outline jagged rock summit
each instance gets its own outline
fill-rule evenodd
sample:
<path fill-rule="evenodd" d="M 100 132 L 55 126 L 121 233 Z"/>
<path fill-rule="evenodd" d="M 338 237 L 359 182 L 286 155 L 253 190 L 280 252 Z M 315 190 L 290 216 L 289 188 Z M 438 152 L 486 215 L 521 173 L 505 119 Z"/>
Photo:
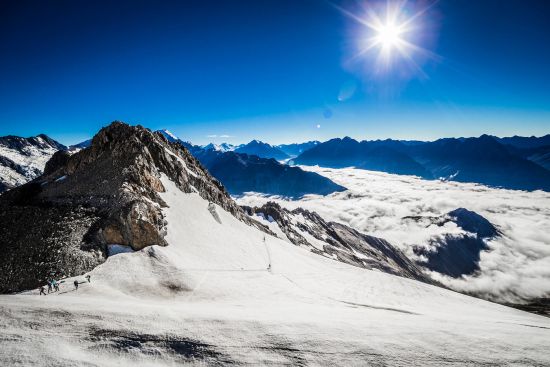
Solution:
<path fill-rule="evenodd" d="M 81 274 L 104 262 L 107 255 L 107 246 L 111 244 L 125 245 L 137 250 L 153 245 L 167 245 L 164 239 L 166 223 L 161 208 L 166 205 L 158 194 L 165 190 L 160 179 L 164 174 L 184 193 L 196 192 L 204 199 L 221 207 L 240 220 L 266 230 L 263 226 L 249 218 L 232 200 L 220 182 L 211 176 L 189 152 L 179 144 L 169 142 L 162 134 L 153 132 L 140 126 L 131 126 L 121 122 L 113 122 L 94 137 L 89 147 L 74 154 L 65 151 L 56 153 L 48 163 L 43 175 L 24 185 L 7 192 L 0 197 L 0 250 L 3 254 L 0 264 L 0 291 L 6 293 L 35 287 L 43 280 L 49 277 L 61 277 Z"/>

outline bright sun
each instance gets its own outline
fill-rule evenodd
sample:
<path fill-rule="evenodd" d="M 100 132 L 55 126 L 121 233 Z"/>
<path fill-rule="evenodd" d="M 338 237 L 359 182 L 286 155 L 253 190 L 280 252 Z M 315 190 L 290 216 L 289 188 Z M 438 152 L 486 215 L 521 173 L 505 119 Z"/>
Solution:
<path fill-rule="evenodd" d="M 403 41 L 401 35 L 403 31 L 399 26 L 392 22 L 388 22 L 388 23 L 381 25 L 375 29 L 377 33 L 375 37 L 375 42 L 385 49 L 389 50 L 393 48 L 398 47 Z"/>
<path fill-rule="evenodd" d="M 438 2 L 438 0 L 413 1 L 407 0 L 355 0 L 361 5 L 359 14 L 336 6 L 342 13 L 358 23 L 361 27 L 357 29 L 357 51 L 350 60 L 365 60 L 368 64 L 368 72 L 375 74 L 383 74 L 396 68 L 401 68 L 400 76 L 411 75 L 418 73 L 425 76 L 417 60 L 424 62 L 429 59 L 440 60 L 437 55 L 420 46 L 418 42 L 431 37 L 426 37 L 427 26 L 430 22 L 427 15 L 430 8 Z"/>
<path fill-rule="evenodd" d="M 378 55 L 375 62 L 384 69 L 386 69 L 393 65 L 398 59 L 403 59 L 412 62 L 412 52 L 422 52 L 423 50 L 411 42 L 419 28 L 418 19 L 425 11 L 425 9 L 415 13 L 406 8 L 407 0 L 381 0 L 378 6 L 367 7 L 364 15 L 358 16 L 343 9 L 341 10 L 347 15 L 364 26 L 364 33 L 360 39 L 358 56 L 365 55 L 373 51 L 378 50 Z"/>

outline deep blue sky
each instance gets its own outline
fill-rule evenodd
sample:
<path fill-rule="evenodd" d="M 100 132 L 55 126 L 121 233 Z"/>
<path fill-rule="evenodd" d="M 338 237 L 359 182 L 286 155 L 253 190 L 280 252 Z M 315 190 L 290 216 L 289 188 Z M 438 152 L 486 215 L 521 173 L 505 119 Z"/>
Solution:
<path fill-rule="evenodd" d="M 168 128 L 184 139 L 199 143 L 214 141 L 244 142 L 255 138 L 274 143 L 321 139 L 347 135 L 359 138 L 381 138 L 430 139 L 451 136 L 472 136 L 488 133 L 498 135 L 542 135 L 550 132 L 550 1 L 508 0 L 441 0 L 416 21 L 417 30 L 409 35 L 417 44 L 433 53 L 435 57 L 412 56 L 423 71 L 411 74 L 410 67 L 397 62 L 382 74 L 373 72 L 372 57 L 351 58 L 366 30 L 340 11 L 338 6 L 360 16 L 374 2 L 346 1 L 326 2 L 321 0 L 201 1 L 39 1 L 5 0 L 0 3 L 0 135 L 12 134 L 28 136 L 43 132 L 65 143 L 74 143 L 93 135 L 100 127 L 116 119 L 153 128 Z M 434 1 L 411 2 L 407 5 L 414 11 Z"/>

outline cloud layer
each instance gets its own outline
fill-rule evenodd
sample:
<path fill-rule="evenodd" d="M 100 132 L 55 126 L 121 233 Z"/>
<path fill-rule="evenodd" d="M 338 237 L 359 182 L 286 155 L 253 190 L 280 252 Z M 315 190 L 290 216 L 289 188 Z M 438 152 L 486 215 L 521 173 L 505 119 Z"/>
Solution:
<path fill-rule="evenodd" d="M 433 273 L 433 277 L 454 289 L 502 302 L 515 302 L 540 297 L 550 296 L 550 194 L 542 191 L 530 192 L 496 189 L 477 184 L 423 180 L 415 177 L 354 169 L 331 169 L 315 167 L 301 167 L 306 170 L 317 172 L 346 187 L 347 191 L 326 196 L 310 195 L 298 201 L 291 201 L 250 193 L 238 199 L 240 204 L 257 205 L 273 200 L 290 209 L 301 207 L 318 212 L 325 219 L 343 223 L 369 234 L 385 238 L 414 258 L 412 246 L 426 246 L 431 238 L 450 233 L 465 233 L 451 222 L 442 227 L 401 219 L 407 216 L 438 216 L 460 207 L 475 211 L 497 226 L 504 236 L 488 242 L 490 250 L 481 254 L 479 274 L 455 279 Z"/>

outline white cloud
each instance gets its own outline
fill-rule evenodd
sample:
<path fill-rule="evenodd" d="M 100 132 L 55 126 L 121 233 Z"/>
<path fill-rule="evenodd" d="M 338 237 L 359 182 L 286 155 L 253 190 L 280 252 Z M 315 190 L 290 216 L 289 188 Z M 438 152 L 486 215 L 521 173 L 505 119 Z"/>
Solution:
<path fill-rule="evenodd" d="M 412 245 L 427 245 L 430 238 L 448 233 L 465 233 L 451 222 L 442 227 L 403 220 L 405 216 L 426 215 L 439 216 L 459 207 L 475 211 L 486 218 L 500 229 L 504 236 L 489 243 L 491 251 L 481 253 L 480 274 L 459 279 L 437 276 L 439 280 L 456 290 L 471 292 L 497 301 L 518 301 L 522 299 L 546 296 L 550 295 L 550 193 L 540 191 L 530 192 L 496 189 L 476 184 L 422 180 L 415 177 L 394 175 L 378 172 L 353 169 L 330 169 L 315 167 L 303 167 L 304 169 L 317 172 L 348 188 L 347 191 L 326 196 L 310 195 L 298 201 L 275 200 L 288 208 L 303 207 L 317 212 L 326 219 L 343 223 L 367 233 L 387 239 L 413 257 Z M 249 194 L 239 199 L 240 204 L 257 205 L 269 199 L 257 194 Z"/>
<path fill-rule="evenodd" d="M 213 134 L 205 136 L 208 138 L 230 138 L 234 137 L 234 136 L 226 134 L 216 135 L 218 134 Z"/>

